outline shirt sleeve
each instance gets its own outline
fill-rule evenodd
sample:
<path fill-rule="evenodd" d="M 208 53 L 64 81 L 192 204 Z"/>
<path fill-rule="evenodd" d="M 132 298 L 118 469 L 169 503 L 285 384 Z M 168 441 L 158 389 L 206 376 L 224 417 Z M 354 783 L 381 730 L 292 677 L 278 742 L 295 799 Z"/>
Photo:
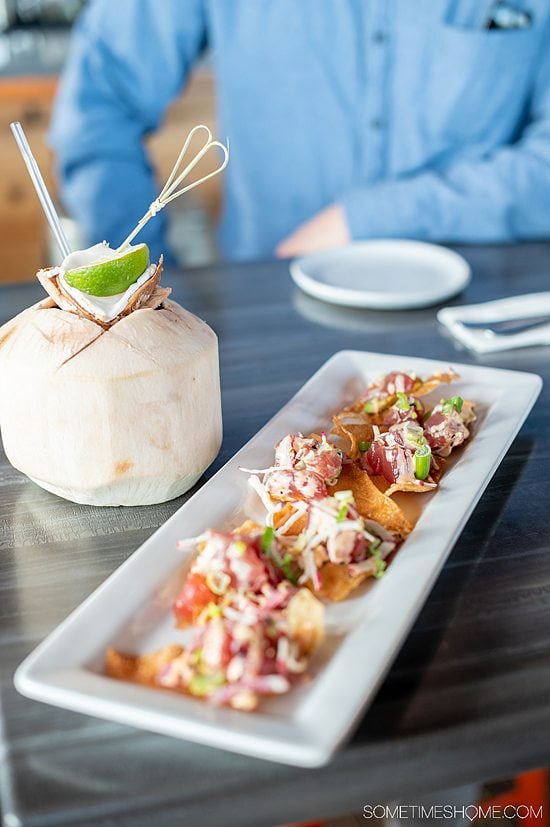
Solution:
<path fill-rule="evenodd" d="M 545 48 L 532 91 L 527 125 L 516 143 L 499 148 L 483 159 L 458 161 L 439 169 L 424 170 L 412 175 L 357 188 L 345 193 L 341 201 L 345 210 L 351 235 L 356 239 L 403 236 L 412 238 L 453 242 L 489 243 L 550 236 L 550 50 Z"/>
<path fill-rule="evenodd" d="M 113 246 L 120 244 L 158 194 L 153 172 L 143 144 L 144 137 L 158 126 L 168 105 L 180 92 L 193 61 L 205 45 L 206 31 L 201 0 L 93 0 L 75 27 L 70 55 L 59 87 L 48 140 L 56 153 L 61 197 L 68 210 L 81 226 L 88 245 L 106 239 Z M 138 239 L 149 244 L 153 259 L 168 251 L 165 242 L 165 217 L 162 212 L 144 228 Z"/>

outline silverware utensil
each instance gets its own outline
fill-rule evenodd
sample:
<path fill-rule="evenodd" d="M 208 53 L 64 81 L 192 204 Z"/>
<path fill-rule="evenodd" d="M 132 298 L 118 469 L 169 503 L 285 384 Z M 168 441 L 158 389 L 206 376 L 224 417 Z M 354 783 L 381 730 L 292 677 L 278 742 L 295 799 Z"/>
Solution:
<path fill-rule="evenodd" d="M 489 334 L 508 335 L 512 335 L 531 330 L 546 324 L 550 324 L 550 314 L 546 314 L 541 316 L 504 320 L 493 322 L 473 322 L 462 320 L 460 321 L 467 329 L 485 331 Z"/>

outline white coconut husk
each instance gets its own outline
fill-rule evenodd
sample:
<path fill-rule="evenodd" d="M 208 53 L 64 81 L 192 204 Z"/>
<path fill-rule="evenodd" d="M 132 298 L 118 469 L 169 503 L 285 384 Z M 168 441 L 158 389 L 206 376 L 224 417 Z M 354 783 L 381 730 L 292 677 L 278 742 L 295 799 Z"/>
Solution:
<path fill-rule="evenodd" d="M 148 296 L 141 294 L 141 306 L 106 327 L 74 311 L 59 308 L 52 297 L 30 308 L 0 328 L 0 424 L 6 454 L 12 464 L 44 488 L 72 501 L 96 505 L 134 505 L 158 503 L 175 497 L 189 489 L 218 454 L 222 435 L 217 337 L 205 323 L 167 298 L 157 280 Z"/>
<path fill-rule="evenodd" d="M 173 498 L 189 489 L 218 454 L 222 432 L 217 337 L 206 324 L 168 299 L 169 291 L 158 286 L 163 264 L 162 255 L 153 273 L 126 300 L 127 292 L 117 298 L 127 304 L 113 320 L 82 293 L 63 289 L 62 266 L 41 270 L 37 275 L 49 296 L 0 328 L 0 425 L 6 454 L 11 463 L 44 488 L 76 502 L 100 505 L 135 505 L 157 503 Z M 124 252 L 148 221 L 169 203 L 222 171 L 230 160 L 228 148 L 212 138 L 209 128 L 200 124 L 191 130 L 163 189 L 114 255 Z M 224 158 L 216 169 L 188 184 L 183 183 L 198 161 L 211 149 L 220 150 Z M 192 160 L 184 160 L 195 133 L 206 133 L 206 143 Z M 114 300 L 112 312 L 121 305 Z M 96 255 L 92 247 L 86 253 Z"/>

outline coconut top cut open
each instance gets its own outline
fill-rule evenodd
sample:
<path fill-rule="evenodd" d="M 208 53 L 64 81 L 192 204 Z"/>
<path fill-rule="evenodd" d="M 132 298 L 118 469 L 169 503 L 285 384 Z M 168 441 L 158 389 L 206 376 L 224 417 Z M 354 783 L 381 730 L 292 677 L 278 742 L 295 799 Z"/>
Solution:
<path fill-rule="evenodd" d="M 136 309 L 146 307 L 154 309 L 162 305 L 171 293 L 171 288 L 160 288 L 159 283 L 163 267 L 163 257 L 161 256 L 158 263 L 148 264 L 143 272 L 122 292 L 111 295 L 94 295 L 69 284 L 67 274 L 87 268 L 119 260 L 128 250 L 123 253 L 112 249 L 104 242 L 85 249 L 70 253 L 59 266 L 42 269 L 37 273 L 37 277 L 55 305 L 65 311 L 75 313 L 107 329 Z"/>
<path fill-rule="evenodd" d="M 146 212 L 118 249 L 112 250 L 106 241 L 86 249 L 69 253 L 59 266 L 40 270 L 37 276 L 55 306 L 93 321 L 107 330 L 123 317 L 142 307 L 155 308 L 161 306 L 172 290 L 158 287 L 164 261 L 162 255 L 157 264 L 149 264 L 148 250 L 145 244 L 132 246 L 132 242 L 149 220 L 155 216 L 169 203 L 224 170 L 229 160 L 229 149 L 218 141 L 213 140 L 210 129 L 202 123 L 192 129 L 185 141 L 174 166 L 161 192 L 149 206 Z M 190 183 L 184 184 L 185 180 L 203 157 L 212 149 L 221 150 L 223 158 L 218 167 Z M 206 133 L 206 142 L 191 161 L 184 160 L 194 136 L 200 132 Z M 125 270 L 125 259 L 132 257 L 133 267 Z M 137 261 L 142 261 L 142 269 L 137 268 Z M 146 250 L 146 259 L 139 258 Z"/>

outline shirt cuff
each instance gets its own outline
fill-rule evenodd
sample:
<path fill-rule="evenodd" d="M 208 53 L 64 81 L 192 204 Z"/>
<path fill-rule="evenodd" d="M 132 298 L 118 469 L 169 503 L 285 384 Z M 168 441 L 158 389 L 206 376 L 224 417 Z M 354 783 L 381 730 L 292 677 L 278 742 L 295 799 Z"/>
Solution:
<path fill-rule="evenodd" d="M 424 176 L 417 178 L 389 181 L 357 188 L 346 193 L 340 200 L 344 209 L 350 233 L 354 240 L 391 237 L 430 238 L 434 216 L 430 214 L 434 209 L 434 205 L 426 205 L 426 195 L 430 188 L 428 182 L 421 180 Z"/>

